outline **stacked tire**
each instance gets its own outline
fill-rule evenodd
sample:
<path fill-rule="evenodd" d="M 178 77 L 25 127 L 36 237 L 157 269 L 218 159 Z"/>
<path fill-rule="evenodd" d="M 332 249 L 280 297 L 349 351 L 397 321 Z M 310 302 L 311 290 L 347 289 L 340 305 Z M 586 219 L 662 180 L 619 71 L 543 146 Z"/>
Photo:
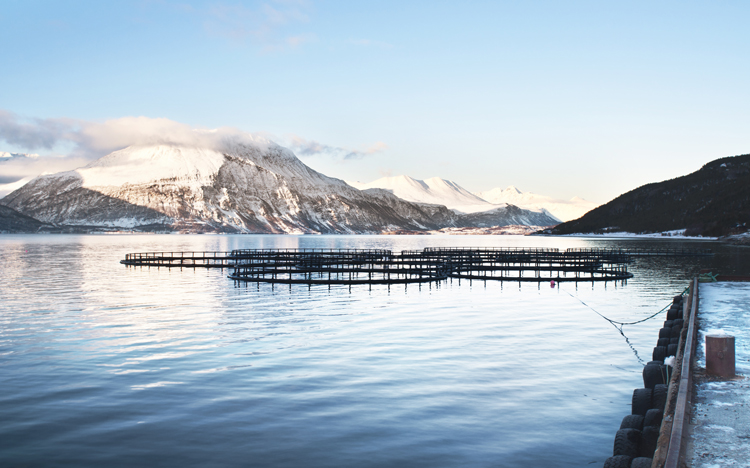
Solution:
<path fill-rule="evenodd" d="M 667 401 L 670 366 L 664 365 L 664 358 L 676 355 L 677 347 L 684 322 L 682 318 L 682 296 L 676 296 L 668 312 L 664 327 L 660 330 L 658 343 L 653 352 L 653 360 L 647 363 L 643 370 L 644 388 L 635 389 L 632 397 L 631 414 L 623 418 L 620 428 L 615 435 L 613 455 L 605 461 L 604 468 L 647 468 L 651 466 L 653 457 L 656 450 L 661 424 Z"/>

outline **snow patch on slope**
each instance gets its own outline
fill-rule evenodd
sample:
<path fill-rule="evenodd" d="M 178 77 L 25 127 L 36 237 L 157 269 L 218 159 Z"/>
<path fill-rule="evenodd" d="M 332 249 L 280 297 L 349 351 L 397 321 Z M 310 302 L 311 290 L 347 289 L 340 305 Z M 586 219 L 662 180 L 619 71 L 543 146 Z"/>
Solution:
<path fill-rule="evenodd" d="M 183 147 L 170 145 L 160 145 L 155 147 L 129 147 L 112 153 L 97 160 L 86 166 L 75 171 L 81 176 L 84 187 L 118 186 L 129 184 L 142 184 L 158 180 L 178 180 L 204 183 L 217 173 L 224 162 L 225 158 L 222 153 L 211 149 Z"/>

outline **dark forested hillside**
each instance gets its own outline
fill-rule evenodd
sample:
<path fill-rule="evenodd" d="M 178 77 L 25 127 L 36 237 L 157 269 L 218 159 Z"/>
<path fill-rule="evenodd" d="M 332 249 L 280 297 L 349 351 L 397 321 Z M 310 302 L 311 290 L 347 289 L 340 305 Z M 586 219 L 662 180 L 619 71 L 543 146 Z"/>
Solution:
<path fill-rule="evenodd" d="M 552 230 L 552 234 L 563 234 L 614 231 L 641 233 L 686 229 L 689 235 L 719 236 L 746 230 L 750 225 L 750 154 L 723 158 L 708 163 L 696 172 L 677 178 L 643 186 L 622 195 L 608 203 L 589 212 L 579 219 L 560 224 Z"/>
<path fill-rule="evenodd" d="M 0 232 L 16 233 L 17 232 L 36 232 L 43 226 L 50 226 L 31 217 L 25 215 L 4 205 L 0 205 Z"/>

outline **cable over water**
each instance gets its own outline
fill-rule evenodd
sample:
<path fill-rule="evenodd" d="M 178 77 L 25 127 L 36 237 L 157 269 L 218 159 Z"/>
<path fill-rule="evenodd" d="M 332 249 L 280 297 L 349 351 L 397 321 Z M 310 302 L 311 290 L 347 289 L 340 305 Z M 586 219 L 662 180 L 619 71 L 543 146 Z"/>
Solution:
<path fill-rule="evenodd" d="M 571 297 L 577 300 L 582 304 L 613 325 L 623 337 L 628 345 L 633 351 L 636 357 L 640 363 L 644 364 L 643 360 L 639 355 L 637 350 L 633 347 L 628 338 L 624 333 L 623 328 L 626 325 L 633 325 L 645 322 L 656 317 L 658 315 L 667 310 L 672 304 L 671 302 L 660 310 L 653 314 L 641 320 L 630 322 L 622 322 L 611 319 L 602 314 L 579 298 L 579 297 L 573 295 L 565 289 L 559 288 Z M 689 288 L 685 288 L 680 295 L 685 295 L 689 290 Z"/>

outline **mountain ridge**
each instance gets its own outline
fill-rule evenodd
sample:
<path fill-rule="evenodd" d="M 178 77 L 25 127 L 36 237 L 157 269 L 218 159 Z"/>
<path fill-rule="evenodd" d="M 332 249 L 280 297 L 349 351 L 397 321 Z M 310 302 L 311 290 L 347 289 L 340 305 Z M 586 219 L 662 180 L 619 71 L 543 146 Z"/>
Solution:
<path fill-rule="evenodd" d="M 462 213 L 471 213 L 493 209 L 492 204 L 478 197 L 454 182 L 436 177 L 423 180 L 418 180 L 406 175 L 384 177 L 368 183 L 347 182 L 351 185 L 361 190 L 376 188 L 387 190 L 402 199 L 416 203 L 439 204 Z"/>
<path fill-rule="evenodd" d="M 685 234 L 715 237 L 746 231 L 750 223 L 750 154 L 717 159 L 706 164 L 693 173 L 664 181 L 647 184 L 630 191 L 595 209 L 578 219 L 561 224 L 548 231 L 554 234 L 597 233 L 619 231 L 638 233 L 652 233 L 685 229 Z"/>
<path fill-rule="evenodd" d="M 249 142 L 231 142 L 220 148 L 206 148 L 173 144 L 134 146 L 113 152 L 76 170 L 39 176 L 6 196 L 0 202 L 17 211 L 45 223 L 72 226 L 95 226 L 132 229 L 142 226 L 163 226 L 168 229 L 192 232 L 302 233 L 377 233 L 396 230 L 428 230 L 467 226 L 468 219 L 444 206 L 408 202 L 386 191 L 360 191 L 341 180 L 326 176 L 305 165 L 291 151 L 272 142 L 258 140 Z M 541 213 L 507 210 L 496 212 L 482 222 L 498 225 L 519 224 L 546 226 L 556 224 L 555 220 Z"/>

